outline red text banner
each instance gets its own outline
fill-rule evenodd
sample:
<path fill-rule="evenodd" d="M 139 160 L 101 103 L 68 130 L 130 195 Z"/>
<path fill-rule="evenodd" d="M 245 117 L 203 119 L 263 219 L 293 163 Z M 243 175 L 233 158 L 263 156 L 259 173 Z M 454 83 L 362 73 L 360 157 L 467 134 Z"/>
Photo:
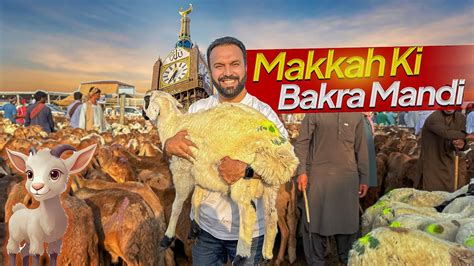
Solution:
<path fill-rule="evenodd" d="M 247 78 L 246 87 L 249 92 L 268 104 L 278 113 L 374 111 L 399 111 L 461 108 L 463 103 L 474 100 L 474 45 L 463 45 L 459 46 L 427 46 L 348 48 L 247 50 Z"/>

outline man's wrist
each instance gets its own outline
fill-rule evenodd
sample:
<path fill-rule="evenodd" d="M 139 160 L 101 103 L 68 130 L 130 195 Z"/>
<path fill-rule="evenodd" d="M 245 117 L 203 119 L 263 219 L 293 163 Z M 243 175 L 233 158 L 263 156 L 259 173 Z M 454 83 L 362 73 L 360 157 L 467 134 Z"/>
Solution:
<path fill-rule="evenodd" d="M 171 156 L 171 155 L 168 150 L 167 148 L 168 140 L 168 139 L 163 143 L 163 147 L 162 147 L 164 155 L 168 157 L 169 159 Z"/>

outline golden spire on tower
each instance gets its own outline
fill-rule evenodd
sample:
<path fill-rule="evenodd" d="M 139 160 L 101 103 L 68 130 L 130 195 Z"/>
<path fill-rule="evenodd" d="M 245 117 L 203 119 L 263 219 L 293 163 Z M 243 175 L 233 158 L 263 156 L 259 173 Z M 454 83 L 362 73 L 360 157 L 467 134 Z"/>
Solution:
<path fill-rule="evenodd" d="M 192 12 L 192 4 L 189 4 L 189 8 L 187 10 L 183 11 L 181 7 L 179 10 L 179 14 L 183 17 L 186 16 L 190 13 Z"/>
<path fill-rule="evenodd" d="M 190 48 L 192 47 L 192 43 L 190 37 L 190 19 L 188 15 L 192 12 L 193 8 L 192 9 L 192 4 L 189 4 L 189 8 L 188 9 L 183 11 L 182 7 L 179 9 L 179 13 L 181 17 L 181 26 L 179 35 L 179 39 L 176 45 L 176 47 L 181 47 Z"/>

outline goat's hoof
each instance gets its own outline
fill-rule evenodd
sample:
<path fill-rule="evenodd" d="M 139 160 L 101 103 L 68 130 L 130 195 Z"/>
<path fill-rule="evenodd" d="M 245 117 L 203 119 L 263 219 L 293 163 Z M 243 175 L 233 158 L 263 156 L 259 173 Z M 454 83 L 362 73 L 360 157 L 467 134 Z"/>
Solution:
<path fill-rule="evenodd" d="M 192 240 L 193 239 L 197 238 L 201 231 L 201 229 L 197 223 L 193 220 L 191 224 L 191 227 L 188 235 L 188 239 Z"/>
<path fill-rule="evenodd" d="M 234 259 L 232 263 L 232 266 L 241 266 L 245 265 L 245 260 L 246 262 L 247 257 L 243 257 L 239 255 L 237 255 Z"/>
<path fill-rule="evenodd" d="M 292 247 L 290 248 L 288 248 L 288 259 L 291 265 L 292 264 L 296 261 L 296 248 Z"/>
<path fill-rule="evenodd" d="M 261 259 L 260 263 L 258 264 L 261 265 L 270 265 L 271 259 Z M 277 265 L 279 265 L 278 263 Z"/>
<path fill-rule="evenodd" d="M 57 264 L 57 258 L 58 254 L 54 253 L 51 253 L 50 256 L 50 264 L 48 265 L 52 266 L 56 266 Z"/>
<path fill-rule="evenodd" d="M 166 248 L 170 247 L 173 242 L 175 239 L 176 238 L 172 237 L 171 238 L 165 235 L 161 241 L 160 242 L 160 246 Z"/>

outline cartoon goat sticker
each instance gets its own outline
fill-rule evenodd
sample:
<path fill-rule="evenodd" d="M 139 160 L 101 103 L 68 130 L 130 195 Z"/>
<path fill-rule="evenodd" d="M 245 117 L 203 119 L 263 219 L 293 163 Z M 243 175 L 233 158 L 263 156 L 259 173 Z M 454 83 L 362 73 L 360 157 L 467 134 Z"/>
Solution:
<path fill-rule="evenodd" d="M 20 203 L 13 206 L 13 214 L 9 220 L 9 237 L 7 247 L 11 265 L 16 265 L 16 254 L 21 252 L 23 259 L 23 265 L 28 265 L 29 255 L 33 256 L 33 265 L 39 265 L 39 258 L 44 252 L 43 243 L 48 243 L 48 253 L 50 257 L 50 265 L 56 265 L 57 257 L 61 250 L 62 238 L 67 228 L 68 220 L 60 200 L 61 194 L 66 190 L 69 175 L 81 172 L 89 163 L 92 158 L 96 148 L 95 144 L 77 152 L 65 160 L 61 159 L 61 154 L 68 150 L 76 151 L 74 147 L 67 145 L 58 145 L 51 150 L 47 148 L 37 151 L 31 147 L 29 156 L 7 149 L 8 156 L 16 169 L 26 174 L 27 178 L 25 186 L 29 194 L 41 204 L 35 209 L 29 209 Z M 25 246 L 21 247 L 22 240 L 26 242 Z"/>

